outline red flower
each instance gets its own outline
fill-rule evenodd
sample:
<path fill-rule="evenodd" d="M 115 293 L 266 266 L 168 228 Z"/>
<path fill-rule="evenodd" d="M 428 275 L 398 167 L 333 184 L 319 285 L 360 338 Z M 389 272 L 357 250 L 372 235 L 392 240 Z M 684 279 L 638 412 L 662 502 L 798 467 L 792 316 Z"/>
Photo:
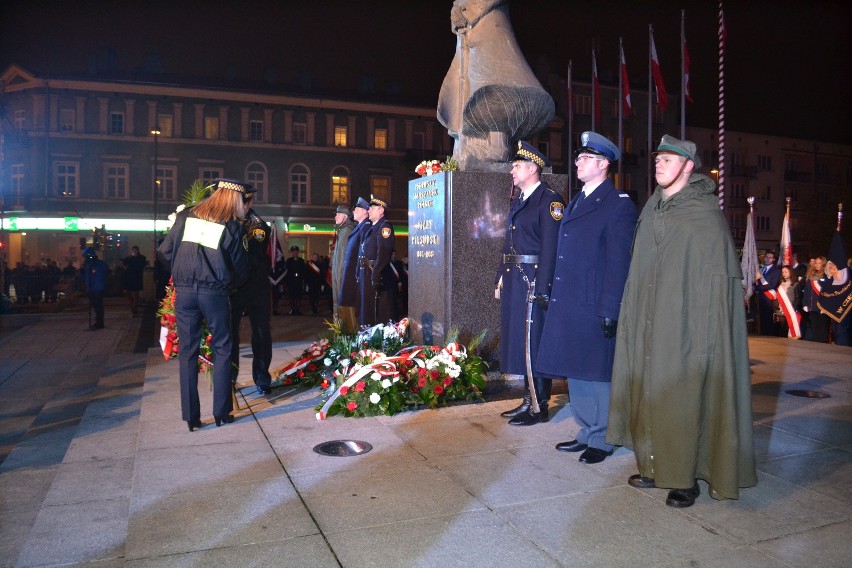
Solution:
<path fill-rule="evenodd" d="M 308 368 L 308 371 L 314 371 L 316 370 L 316 366 L 314 363 L 310 363 L 307 368 Z"/>
<path fill-rule="evenodd" d="M 421 368 L 418 369 L 418 376 L 420 377 L 424 377 L 426 374 L 426 369 L 421 367 Z"/>
<path fill-rule="evenodd" d="M 347 410 L 351 412 L 355 410 L 358 406 L 357 402 L 351 401 L 347 404 Z"/>
<path fill-rule="evenodd" d="M 206 344 L 209 345 L 211 343 L 212 339 L 212 334 L 209 334 L 206 339 Z"/>
<path fill-rule="evenodd" d="M 444 389 L 442 385 L 439 384 L 434 386 L 433 391 L 435 395 L 441 395 L 444 391 Z"/>
<path fill-rule="evenodd" d="M 363 392 L 366 384 L 364 381 L 358 381 L 355 385 L 355 391 L 358 392 Z"/>
<path fill-rule="evenodd" d="M 418 381 L 418 386 L 421 388 L 425 387 L 427 383 L 427 379 L 424 377 L 420 377 L 420 378 Z"/>
<path fill-rule="evenodd" d="M 430 374 L 431 379 L 436 380 L 440 377 L 440 374 L 438 370 L 434 369 L 433 369 Z"/>
<path fill-rule="evenodd" d="M 284 380 L 284 384 L 286 385 L 290 385 L 292 382 L 291 376 L 288 375 Z"/>
<path fill-rule="evenodd" d="M 342 386 L 340 389 L 340 394 L 344 396 L 349 392 L 349 387 L 347 386 Z"/>
<path fill-rule="evenodd" d="M 453 378 L 449 376 L 446 376 L 444 379 L 443 384 L 444 382 L 444 386 L 449 386 L 452 384 L 453 380 Z"/>
<path fill-rule="evenodd" d="M 302 378 L 306 375 L 305 374 L 303 370 L 299 370 L 297 374 L 298 378 Z"/>
<path fill-rule="evenodd" d="M 328 388 L 330 383 L 329 382 L 326 378 L 321 381 L 321 385 L 320 385 L 322 389 L 326 389 Z"/>

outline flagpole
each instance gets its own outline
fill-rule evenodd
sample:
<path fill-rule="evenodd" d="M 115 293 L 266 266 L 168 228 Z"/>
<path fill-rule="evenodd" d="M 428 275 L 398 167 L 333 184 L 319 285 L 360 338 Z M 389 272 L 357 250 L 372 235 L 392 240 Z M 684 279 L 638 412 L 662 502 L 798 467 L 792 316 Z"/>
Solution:
<path fill-rule="evenodd" d="M 652 191 L 652 165 L 651 154 L 654 150 L 652 144 L 652 120 L 653 98 L 652 61 L 652 25 L 649 25 L 648 48 L 648 103 L 647 122 L 648 126 L 647 139 L 647 146 L 648 150 L 646 158 L 646 192 L 646 199 L 650 199 Z"/>
<path fill-rule="evenodd" d="M 719 43 L 719 143 L 718 188 L 718 201 L 720 209 L 724 211 L 725 199 L 725 124 L 724 118 L 725 114 L 724 93 L 724 62 L 726 34 L 724 22 L 724 17 L 722 1 L 720 0 L 719 5 L 719 29 L 718 33 Z"/>
<path fill-rule="evenodd" d="M 596 132 L 597 97 L 596 87 L 598 79 L 597 74 L 595 50 L 592 48 L 592 97 L 591 130 Z"/>
<path fill-rule="evenodd" d="M 623 106 L 624 102 L 623 89 L 623 76 L 622 67 L 624 63 L 622 38 L 620 36 L 619 41 L 619 53 L 618 72 L 619 80 L 618 91 L 619 95 L 618 100 L 618 148 L 623 154 Z M 618 159 L 618 170 L 617 175 L 619 183 L 618 189 L 624 190 L 624 183 L 622 175 L 622 165 L 623 159 Z"/>
<path fill-rule="evenodd" d="M 680 98 L 681 122 L 680 136 L 681 140 L 686 139 L 686 129 L 685 96 L 686 86 L 685 63 L 685 9 L 681 9 L 681 40 L 680 44 L 681 58 L 681 94 Z"/>
<path fill-rule="evenodd" d="M 572 84 L 572 60 L 569 60 L 567 72 L 567 91 L 568 95 L 567 108 L 568 117 L 567 148 L 567 162 L 568 184 L 568 201 L 572 200 L 573 192 L 573 178 L 572 171 L 573 159 L 572 155 L 573 137 L 573 107 Z"/>

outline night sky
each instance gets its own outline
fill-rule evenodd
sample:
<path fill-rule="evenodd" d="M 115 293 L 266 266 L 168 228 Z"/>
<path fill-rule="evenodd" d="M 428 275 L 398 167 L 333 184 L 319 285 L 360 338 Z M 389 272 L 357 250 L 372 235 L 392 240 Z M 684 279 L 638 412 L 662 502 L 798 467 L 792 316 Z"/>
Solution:
<path fill-rule="evenodd" d="M 438 90 L 454 53 L 455 39 L 450 30 L 450 0 L 228 1 L 7 0 L 0 8 L 0 67 L 15 63 L 38 74 L 86 73 L 95 62 L 103 69 L 108 48 L 114 50 L 116 70 L 127 73 L 143 68 L 152 54 L 159 54 L 165 74 L 225 77 L 230 66 L 241 80 L 261 81 L 267 68 L 274 65 L 279 83 L 296 85 L 308 74 L 322 92 L 355 92 L 361 76 L 374 77 L 377 93 L 396 88 L 406 100 L 426 105 L 436 104 Z M 852 66 L 849 62 L 852 51 L 852 3 L 844 1 L 751 0 L 725 3 L 728 44 L 726 63 L 727 129 L 852 144 Z M 564 77 L 569 59 L 573 61 L 575 79 L 589 81 L 591 73 L 590 50 L 597 47 L 599 73 L 603 82 L 617 82 L 618 38 L 622 36 L 633 89 L 647 88 L 648 60 L 648 24 L 654 25 L 656 45 L 670 95 L 679 90 L 680 9 L 686 7 L 686 33 L 692 60 L 692 89 L 695 103 L 687 106 L 687 125 L 717 127 L 718 55 L 718 2 L 650 1 L 571 2 L 567 0 L 514 0 L 511 4 L 512 21 L 520 45 L 534 71 L 548 69 Z"/>

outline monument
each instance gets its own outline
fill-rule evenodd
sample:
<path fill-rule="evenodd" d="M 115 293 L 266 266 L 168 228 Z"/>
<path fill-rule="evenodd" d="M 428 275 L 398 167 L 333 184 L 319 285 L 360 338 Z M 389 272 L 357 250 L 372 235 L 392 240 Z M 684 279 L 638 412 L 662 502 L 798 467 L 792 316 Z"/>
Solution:
<path fill-rule="evenodd" d="M 455 140 L 453 156 L 459 167 L 458 171 L 446 171 L 409 181 L 409 315 L 414 342 L 443 346 L 452 327 L 458 328 L 461 342 L 466 342 L 483 331 L 488 332 L 479 353 L 496 369 L 500 328 L 500 303 L 494 295 L 510 201 L 514 193 L 509 160 L 517 140 L 530 138 L 550 124 L 554 116 L 554 102 L 532 73 L 517 44 L 508 15 L 508 0 L 455 0 L 451 12 L 451 28 L 457 39 L 456 52 L 440 92 L 436 116 Z M 542 177 L 556 192 L 566 193 L 568 177 L 547 172 Z"/>

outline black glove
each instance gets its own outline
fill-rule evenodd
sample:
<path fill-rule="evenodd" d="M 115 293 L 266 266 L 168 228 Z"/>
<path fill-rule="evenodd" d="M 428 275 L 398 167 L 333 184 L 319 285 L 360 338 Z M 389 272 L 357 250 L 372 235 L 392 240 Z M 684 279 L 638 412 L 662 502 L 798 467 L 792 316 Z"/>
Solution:
<path fill-rule="evenodd" d="M 538 304 L 541 309 L 546 310 L 549 305 L 549 295 L 536 293 L 533 298 L 533 301 Z"/>
<path fill-rule="evenodd" d="M 612 319 L 603 317 L 600 321 L 601 321 L 601 328 L 603 332 L 605 338 L 611 338 L 616 335 L 617 325 L 617 320 Z"/>

